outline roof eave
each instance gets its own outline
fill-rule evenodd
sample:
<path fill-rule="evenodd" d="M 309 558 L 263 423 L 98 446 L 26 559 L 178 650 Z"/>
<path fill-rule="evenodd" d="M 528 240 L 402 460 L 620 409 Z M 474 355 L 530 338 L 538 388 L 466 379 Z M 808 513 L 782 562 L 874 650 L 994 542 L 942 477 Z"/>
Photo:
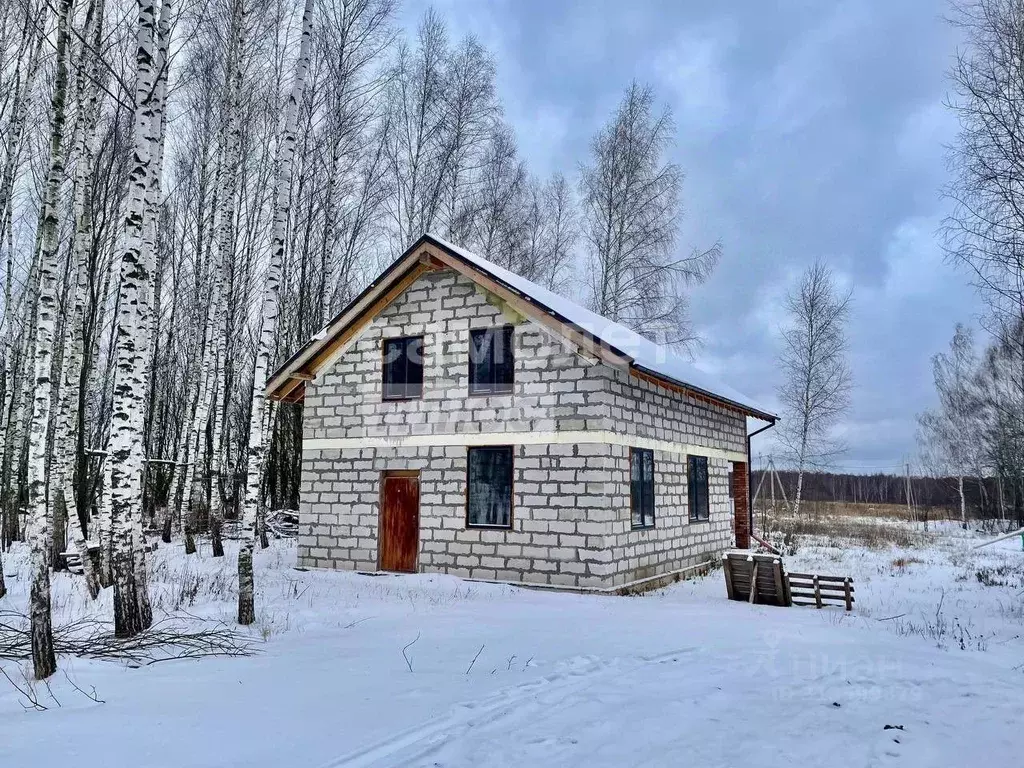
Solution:
<path fill-rule="evenodd" d="M 633 364 L 632 368 L 650 377 L 655 378 L 740 411 L 749 416 L 773 424 L 778 420 L 777 416 L 726 397 L 711 391 L 698 387 L 686 382 L 645 367 L 641 365 Z"/>

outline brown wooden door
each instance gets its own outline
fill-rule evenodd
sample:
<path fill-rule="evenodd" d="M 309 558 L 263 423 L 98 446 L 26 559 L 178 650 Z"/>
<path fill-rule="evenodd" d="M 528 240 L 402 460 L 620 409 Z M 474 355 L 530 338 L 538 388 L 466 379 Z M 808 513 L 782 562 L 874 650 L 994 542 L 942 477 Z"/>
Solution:
<path fill-rule="evenodd" d="M 381 506 L 379 525 L 379 569 L 388 571 L 416 572 L 417 568 L 419 521 L 419 472 L 389 472 L 382 475 Z"/>

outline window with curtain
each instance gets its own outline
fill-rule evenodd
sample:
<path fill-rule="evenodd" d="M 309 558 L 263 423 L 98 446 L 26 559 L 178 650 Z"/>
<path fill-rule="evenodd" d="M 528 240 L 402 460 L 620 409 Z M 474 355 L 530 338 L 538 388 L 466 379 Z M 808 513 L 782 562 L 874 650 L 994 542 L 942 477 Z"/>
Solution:
<path fill-rule="evenodd" d="M 511 528 L 512 514 L 513 464 L 512 446 L 490 446 L 468 448 L 467 526 Z"/>

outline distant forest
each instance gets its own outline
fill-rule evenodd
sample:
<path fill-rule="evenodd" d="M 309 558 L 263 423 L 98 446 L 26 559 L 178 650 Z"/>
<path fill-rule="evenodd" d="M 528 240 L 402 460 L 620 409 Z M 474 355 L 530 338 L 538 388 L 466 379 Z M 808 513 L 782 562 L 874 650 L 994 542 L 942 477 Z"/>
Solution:
<path fill-rule="evenodd" d="M 866 475 L 819 472 L 804 474 L 803 499 L 810 501 L 905 505 L 907 501 L 907 479 L 903 476 L 882 473 Z M 997 478 L 965 478 L 965 496 L 969 517 L 1000 517 L 1000 495 L 1002 495 L 1003 516 L 1020 519 L 1023 499 L 1019 488 L 1011 489 L 1004 486 L 1001 494 Z M 945 507 L 954 510 L 959 509 L 958 483 L 956 477 L 910 477 L 910 495 L 914 506 Z M 778 476 L 786 495 L 792 500 L 796 489 L 797 475 L 795 471 L 778 470 Z M 770 496 L 770 478 L 765 477 L 758 501 Z M 763 470 L 751 472 L 754 490 L 761 486 Z M 782 495 L 777 486 L 776 495 L 781 499 Z"/>

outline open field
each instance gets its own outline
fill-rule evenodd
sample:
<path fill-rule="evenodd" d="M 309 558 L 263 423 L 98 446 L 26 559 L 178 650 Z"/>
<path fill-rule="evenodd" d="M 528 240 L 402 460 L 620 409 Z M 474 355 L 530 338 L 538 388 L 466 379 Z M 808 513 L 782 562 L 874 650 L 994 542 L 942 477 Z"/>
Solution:
<path fill-rule="evenodd" d="M 768 531 L 772 533 L 772 543 L 783 547 L 784 552 L 791 554 L 801 541 L 809 537 L 819 543 L 826 542 L 837 548 L 853 545 L 876 549 L 893 546 L 915 548 L 928 547 L 935 539 L 931 533 L 940 532 L 940 540 L 950 531 L 959 527 L 958 512 L 942 507 L 927 508 L 917 507 L 910 511 L 903 505 L 811 501 L 802 503 L 800 513 L 794 515 L 782 500 L 778 499 L 774 509 L 768 504 L 758 504 L 754 516 L 755 532 Z M 969 520 L 969 527 L 979 533 L 995 535 L 1015 527 L 1010 521 L 992 520 Z"/>
<path fill-rule="evenodd" d="M 294 570 L 294 546 L 284 541 L 257 555 L 258 621 L 249 634 L 255 653 L 249 657 L 170 661 L 134 668 L 110 662 L 65 657 L 50 690 L 35 686 L 46 711 L 25 710 L 25 699 L 0 677 L 0 766 L 316 766 L 740 765 L 753 756 L 764 766 L 932 766 L 1011 765 L 1020 760 L 1019 718 L 1024 702 L 1024 561 L 1018 540 L 972 551 L 978 537 L 947 524 L 914 536 L 914 546 L 860 546 L 836 536 L 802 535 L 789 569 L 854 576 L 858 603 L 855 612 L 756 606 L 726 601 L 721 572 L 639 597 L 621 598 L 542 592 L 436 576 L 379 576 Z M 199 627 L 202 620 L 233 621 L 234 559 L 188 558 L 174 544 L 154 554 L 152 585 L 157 610 Z M 109 593 L 89 607 L 80 586 L 62 573 L 55 582 L 58 625 L 80 616 L 109 616 Z M 15 550 L 6 563 L 12 594 L 0 602 L 0 610 L 25 609 L 25 553 Z M 12 679 L 24 686 L 18 663 L 0 662 Z M 75 689 L 94 690 L 100 704 Z"/>

